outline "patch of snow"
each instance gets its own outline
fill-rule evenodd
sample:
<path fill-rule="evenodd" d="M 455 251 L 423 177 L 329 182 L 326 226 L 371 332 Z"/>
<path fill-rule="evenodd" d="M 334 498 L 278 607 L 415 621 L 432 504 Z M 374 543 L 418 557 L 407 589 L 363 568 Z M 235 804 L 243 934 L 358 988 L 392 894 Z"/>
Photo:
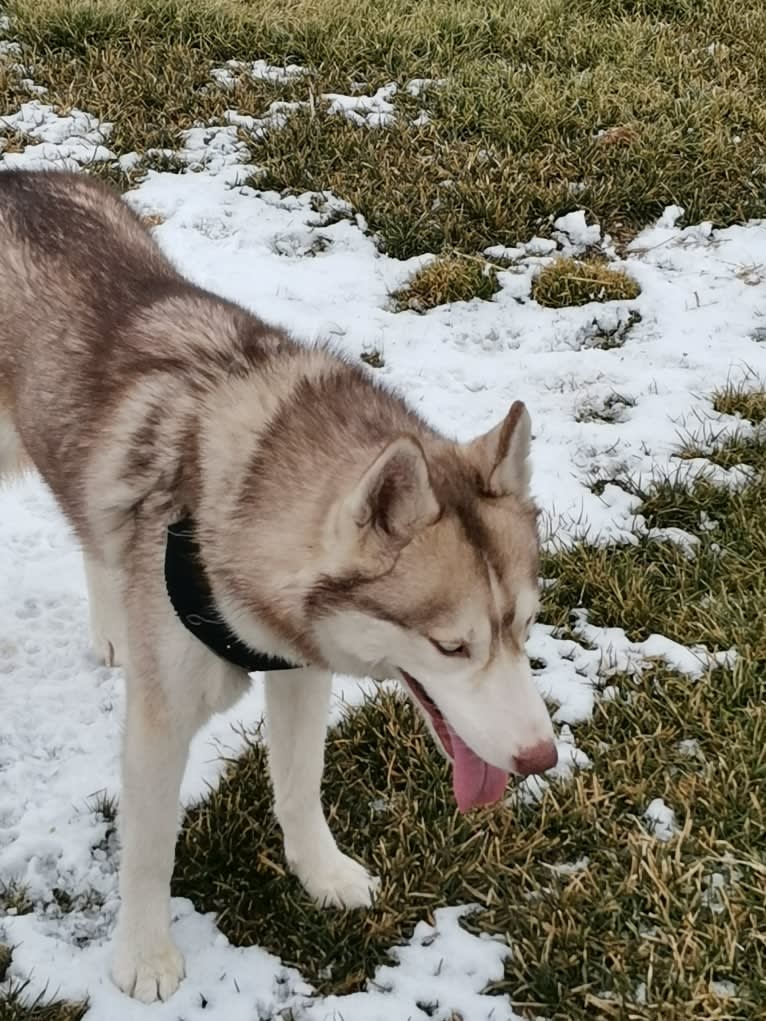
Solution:
<path fill-rule="evenodd" d="M 263 81 L 274 84 L 282 84 L 302 78 L 310 74 L 309 70 L 302 66 L 294 64 L 280 65 L 272 65 L 262 58 L 249 63 L 238 60 L 230 60 L 222 67 L 215 68 L 211 71 L 211 75 L 218 85 L 229 90 L 234 87 L 239 76 L 246 75 L 254 80 Z"/>
<path fill-rule="evenodd" d="M 447 83 L 447 79 L 419 78 L 413 78 L 406 83 L 405 87 L 405 91 L 410 95 L 416 98 L 421 96 L 430 89 L 443 87 Z"/>
<path fill-rule="evenodd" d="M 235 110 L 226 110 L 223 117 L 229 124 L 249 132 L 257 140 L 264 140 L 269 132 L 283 128 L 291 115 L 301 109 L 308 108 L 309 103 L 301 101 L 273 101 L 265 113 L 260 117 L 241 114 Z"/>
<path fill-rule="evenodd" d="M 717 530 L 719 526 L 718 522 L 710 517 L 708 513 L 704 510 L 701 510 L 699 516 L 699 527 L 703 530 L 709 532 Z"/>
<path fill-rule="evenodd" d="M 674 812 L 670 807 L 666 805 L 662 798 L 657 798 L 651 801 L 644 813 L 645 818 L 653 835 L 662 842 L 669 842 L 679 831 Z"/>
<path fill-rule="evenodd" d="M 726 872 L 715 871 L 703 877 L 702 904 L 712 912 L 716 914 L 721 914 L 726 910 L 729 897 L 728 892 L 732 885 L 741 882 L 743 875 L 729 855 L 721 859 L 722 864 L 726 866 Z"/>
<path fill-rule="evenodd" d="M 226 168 L 243 166 L 242 180 L 246 179 L 250 152 L 246 145 L 239 140 L 236 126 L 231 125 L 211 127 L 195 127 L 182 132 L 184 146 L 179 154 L 191 172 L 203 170 L 210 174 L 218 174 Z"/>
<path fill-rule="evenodd" d="M 556 251 L 557 245 L 555 240 L 535 236 L 521 246 L 527 256 L 540 257 L 550 256 Z"/>
<path fill-rule="evenodd" d="M 697 758 L 702 757 L 702 753 L 698 739 L 683 739 L 678 744 L 678 751 L 683 755 L 689 758 Z"/>
<path fill-rule="evenodd" d="M 379 967 L 366 991 L 342 996 L 329 996 L 307 1008 L 300 1021 L 328 1021 L 335 1018 L 350 1021 L 389 1021 L 394 1018 L 424 1018 L 428 1016 L 417 1004 L 427 1004 L 433 1007 L 436 1016 L 445 1019 L 455 1015 L 473 1021 L 520 1021 L 506 996 L 485 995 L 483 991 L 488 983 L 502 980 L 509 949 L 503 942 L 486 936 L 474 937 L 461 927 L 458 921 L 473 909 L 469 906 L 436 910 L 434 927 L 422 921 L 417 925 L 410 943 L 392 949 L 395 965 Z"/>
<path fill-rule="evenodd" d="M 602 657 L 599 669 L 602 676 L 607 676 L 617 673 L 635 674 L 641 672 L 651 661 L 661 661 L 669 668 L 694 679 L 700 677 L 707 670 L 719 667 L 732 667 L 737 655 L 734 650 L 711 652 L 701 645 L 686 646 L 655 633 L 642 642 L 633 642 L 628 639 L 623 629 L 598 627 L 588 623 L 588 613 L 583 609 L 573 610 L 573 632 Z"/>
<path fill-rule="evenodd" d="M 558 875 L 569 876 L 575 875 L 581 872 L 586 871 L 590 864 L 590 858 L 586 855 L 571 863 L 554 864 L 546 864 L 547 868 Z"/>
<path fill-rule="evenodd" d="M 501 245 L 495 245 L 485 248 L 483 254 L 489 258 L 503 261 L 512 262 L 522 258 L 526 255 L 526 250 L 524 246 L 519 246 L 509 247 Z"/>
<path fill-rule="evenodd" d="M 321 97 L 329 103 L 328 113 L 345 117 L 356 125 L 374 128 L 390 126 L 395 121 L 395 109 L 392 99 L 398 89 L 394 82 L 381 87 L 372 95 L 349 96 L 337 93 L 326 93 Z"/>
<path fill-rule="evenodd" d="M 38 140 L 38 144 L 29 145 L 20 153 L 5 153 L 0 161 L 0 168 L 9 169 L 13 168 L 36 169 L 53 168 L 75 170 L 93 163 L 111 161 L 116 157 L 104 144 L 111 133 L 112 125 L 82 111 L 75 109 L 65 116 L 59 115 L 52 106 L 44 104 L 36 99 L 23 104 L 18 112 L 0 117 L 0 131 L 13 132 Z"/>
<path fill-rule="evenodd" d="M 598 245 L 601 240 L 601 230 L 598 224 L 587 225 L 584 210 L 578 210 L 569 213 L 555 220 L 553 236 L 561 243 L 566 255 L 579 255 L 589 248 Z"/>
<path fill-rule="evenodd" d="M 20 84 L 29 94 L 39 96 L 46 94 L 48 91 L 46 87 L 36 84 L 31 78 L 21 78 Z"/>
<path fill-rule="evenodd" d="M 678 545 L 689 559 L 693 559 L 697 554 L 700 543 L 699 537 L 683 529 L 675 527 L 654 527 L 646 530 L 645 535 L 648 540 L 663 542 L 670 542 Z"/>
<path fill-rule="evenodd" d="M 197 914 L 189 901 L 178 898 L 173 901 L 173 934 L 186 959 L 188 977 L 169 1001 L 147 1007 L 120 994 L 108 978 L 109 946 L 102 938 L 80 946 L 57 927 L 32 914 L 13 919 L 12 933 L 15 947 L 8 979 L 30 980 L 27 992 L 74 1000 L 88 998 L 91 1003 L 86 1020 L 142 1021 L 149 1016 L 167 1021 L 219 1018 L 228 1021 L 251 1021 L 289 1011 L 299 1021 L 321 1021 L 342 1017 L 348 1021 L 388 1021 L 392 1018 L 424 1017 L 418 1004 L 432 1003 L 442 1018 L 457 1014 L 473 1021 L 520 1021 L 506 996 L 484 994 L 487 984 L 502 980 L 508 948 L 498 940 L 469 934 L 460 924 L 460 918 L 473 910 L 470 905 L 436 910 L 434 926 L 419 922 L 409 943 L 391 949 L 395 963 L 379 967 L 364 991 L 340 996 L 315 997 L 298 973 L 261 948 L 235 948 L 215 927 L 213 916 Z"/>
<path fill-rule="evenodd" d="M 738 988 L 736 984 L 728 980 L 711 980 L 709 984 L 709 988 L 712 994 L 723 999 L 735 997 L 738 992 Z"/>
<path fill-rule="evenodd" d="M 328 106 L 327 114 L 344 116 L 356 125 L 371 128 L 390 126 L 396 118 L 396 110 L 392 101 L 398 90 L 397 83 L 391 82 L 379 88 L 373 95 L 358 94 L 324 93 L 320 97 Z M 307 68 L 293 64 L 282 66 L 272 65 L 261 59 L 249 64 L 236 60 L 230 60 L 222 67 L 213 69 L 212 76 L 219 86 L 229 90 L 233 89 L 239 75 L 246 74 L 253 79 L 278 84 L 298 80 L 310 74 Z M 248 114 L 230 113 L 239 118 L 239 125 L 248 130 L 259 129 L 263 132 L 257 137 L 264 137 L 266 130 L 282 128 L 287 118 L 275 118 L 273 112 L 279 104 L 272 104 L 270 112 L 265 117 L 254 117 Z M 415 78 L 408 81 L 403 90 L 415 98 L 423 96 L 431 89 L 444 86 L 446 79 Z M 423 108 L 411 122 L 414 127 L 422 127 L 430 123 L 430 116 Z M 293 104 L 283 104 L 292 110 L 310 106 L 307 101 Z"/>

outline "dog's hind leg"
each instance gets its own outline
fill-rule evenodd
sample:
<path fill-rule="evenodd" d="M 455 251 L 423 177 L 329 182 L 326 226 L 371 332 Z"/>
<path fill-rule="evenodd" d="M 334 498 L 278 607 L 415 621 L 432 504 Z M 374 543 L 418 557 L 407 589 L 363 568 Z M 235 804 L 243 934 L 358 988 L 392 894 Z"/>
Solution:
<path fill-rule="evenodd" d="M 379 883 L 357 862 L 340 851 L 329 829 L 321 804 L 320 792 L 324 761 L 324 749 L 332 677 L 325 671 L 307 668 L 266 674 L 266 707 L 270 770 L 274 792 L 275 812 L 283 833 L 286 859 L 306 890 L 316 901 L 325 906 L 352 908 L 370 906 Z"/>

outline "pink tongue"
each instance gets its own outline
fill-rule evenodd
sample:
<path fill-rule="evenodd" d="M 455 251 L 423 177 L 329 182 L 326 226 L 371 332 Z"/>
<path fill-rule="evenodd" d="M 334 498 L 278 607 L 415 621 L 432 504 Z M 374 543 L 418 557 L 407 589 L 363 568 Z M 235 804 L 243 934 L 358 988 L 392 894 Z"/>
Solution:
<path fill-rule="evenodd" d="M 483 761 L 466 745 L 450 727 L 453 762 L 453 788 L 457 804 L 461 813 L 465 813 L 478 806 L 491 804 L 499 800 L 505 789 L 508 779 L 508 773 Z"/>

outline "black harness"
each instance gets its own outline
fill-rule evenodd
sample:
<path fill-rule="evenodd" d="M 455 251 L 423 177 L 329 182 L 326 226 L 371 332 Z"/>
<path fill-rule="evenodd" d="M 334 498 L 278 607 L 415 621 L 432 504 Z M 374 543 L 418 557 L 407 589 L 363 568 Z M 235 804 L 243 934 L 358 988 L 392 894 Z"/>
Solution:
<path fill-rule="evenodd" d="M 187 630 L 219 657 L 249 673 L 295 669 L 297 664 L 251 649 L 236 636 L 221 617 L 217 609 L 203 563 L 193 518 L 187 517 L 168 527 L 165 560 L 165 577 L 167 592 L 175 612 Z"/>

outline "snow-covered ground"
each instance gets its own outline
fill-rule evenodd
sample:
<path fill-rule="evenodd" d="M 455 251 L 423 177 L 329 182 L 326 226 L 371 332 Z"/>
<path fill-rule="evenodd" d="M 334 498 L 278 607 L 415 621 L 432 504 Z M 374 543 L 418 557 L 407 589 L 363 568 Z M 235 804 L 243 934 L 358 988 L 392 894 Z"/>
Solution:
<path fill-rule="evenodd" d="M 344 205 L 330 195 L 288 197 L 243 186 L 251 156 L 235 127 L 248 128 L 247 116 L 232 110 L 226 125 L 191 130 L 181 155 L 189 170 L 181 174 L 151 172 L 126 200 L 156 222 L 155 239 L 190 278 L 308 339 L 327 338 L 355 356 L 379 351 L 385 365 L 376 371 L 398 388 L 439 428 L 465 439 L 493 425 L 516 397 L 527 402 L 534 422 L 533 488 L 546 514 L 550 538 L 567 543 L 587 531 L 594 541 L 631 541 L 643 527 L 632 497 L 613 484 L 597 497 L 588 486 L 593 477 L 700 471 L 709 464 L 673 458 L 680 430 L 710 421 L 717 433 L 742 426 L 715 413 L 706 395 L 729 379 L 766 373 L 765 310 L 766 222 L 713 232 L 708 224 L 680 230 L 676 208 L 637 238 L 624 265 L 643 290 L 634 301 L 559 310 L 542 308 L 529 298 L 533 277 L 555 252 L 540 238 L 509 252 L 512 267 L 499 274 L 501 289 L 491 302 L 458 303 L 424 314 L 391 312 L 389 298 L 429 256 L 400 262 L 381 254 L 359 216 L 335 217 Z M 42 484 L 31 478 L 0 493 L 0 882 L 22 881 L 36 904 L 33 914 L 0 919 L 0 937 L 15 947 L 10 975 L 65 998 L 90 997 L 89 1021 L 195 1018 L 256 1019 L 291 1006 L 297 1018 L 391 1021 L 426 1018 L 416 1002 L 439 1002 L 439 1018 L 457 1012 L 468 1021 L 513 1019 L 507 999 L 481 993 L 487 983 L 500 977 L 507 946 L 466 934 L 457 923 L 461 906 L 438 913 L 435 931 L 423 924 L 368 991 L 341 998 L 313 997 L 303 980 L 262 950 L 234 948 L 188 901 L 175 901 L 175 935 L 186 956 L 189 977 L 170 1003 L 147 1009 L 118 994 L 107 977 L 108 937 L 116 906 L 115 858 L 103 844 L 106 826 L 92 811 L 94 795 L 117 793 L 122 684 L 120 672 L 97 666 L 89 652 L 84 582 L 75 541 Z M 660 658 L 693 676 L 708 656 L 656 636 L 637 646 L 620 631 L 595 628 L 579 613 L 573 640 L 562 641 L 541 625 L 533 633 L 529 652 L 546 663 L 537 680 L 552 702 L 560 733 L 564 777 L 572 765 L 588 767 L 571 727 L 589 717 L 597 697 L 610 697 L 609 671 L 641 668 L 650 658 Z M 0 154 L 0 167 L 78 165 L 111 158 L 108 127 L 75 110 L 62 118 L 36 98 L 0 120 L 0 127 L 30 136 L 25 152 Z M 254 724 L 262 710 L 258 680 L 247 700 L 197 738 L 182 793 L 188 802 L 217 776 L 216 747 L 238 747 L 232 723 Z M 584 244 L 611 244 L 576 213 L 558 223 L 556 252 L 577 253 Z M 63 916 L 53 903 L 54 889 L 97 894 L 105 905 L 96 912 L 82 904 Z M 672 824 L 660 802 L 644 810 L 660 838 L 672 837 Z M 747 472 L 716 470 L 722 484 L 738 484 Z M 359 686 L 339 679 L 338 696 L 358 698 Z M 621 332 L 623 345 L 604 351 L 598 339 Z M 265 128 L 262 117 L 250 125 L 255 134 Z M 593 417 L 609 407 L 611 422 Z M 356 108 L 335 96 L 338 110 Z M 117 154 L 129 166 L 136 155 Z"/>

